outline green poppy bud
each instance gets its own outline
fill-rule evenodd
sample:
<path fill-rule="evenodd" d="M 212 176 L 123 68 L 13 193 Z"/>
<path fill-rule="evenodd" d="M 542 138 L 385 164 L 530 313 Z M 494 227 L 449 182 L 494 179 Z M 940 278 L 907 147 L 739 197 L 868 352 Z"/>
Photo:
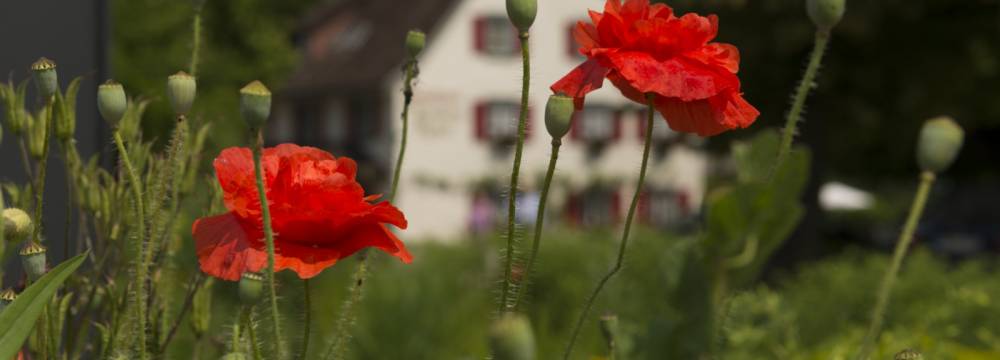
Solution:
<path fill-rule="evenodd" d="M 252 129 L 259 129 L 265 124 L 270 114 L 271 102 L 271 93 L 264 84 L 256 80 L 244 86 L 240 91 L 241 99 L 241 113 L 244 119 Z"/>
<path fill-rule="evenodd" d="M 601 332 L 607 344 L 614 346 L 618 330 L 618 317 L 614 315 L 605 315 L 600 318 L 600 323 L 599 323 Z"/>
<path fill-rule="evenodd" d="M 178 115 L 186 115 L 190 109 L 195 98 L 197 86 L 196 79 L 192 76 L 182 71 L 168 77 L 167 86 L 167 94 L 174 112 Z"/>
<path fill-rule="evenodd" d="M 537 0 L 506 0 L 506 7 L 509 18 L 515 27 L 522 33 L 527 33 L 534 21 L 537 13 Z"/>
<path fill-rule="evenodd" d="M 71 102 L 67 102 L 67 99 L 60 95 L 56 95 L 56 100 L 57 104 L 56 109 L 53 110 L 54 132 L 55 137 L 60 141 L 64 143 L 74 138 L 76 121 L 75 108 L 69 108 Z"/>
<path fill-rule="evenodd" d="M 939 117 L 927 121 L 920 132 L 917 153 L 918 163 L 923 170 L 938 173 L 950 166 L 954 161 L 963 145 L 964 131 L 954 120 L 948 117 Z"/>
<path fill-rule="evenodd" d="M 263 276 L 257 273 L 246 272 L 243 273 L 239 282 L 239 298 L 242 304 L 250 306 L 256 304 L 260 300 L 263 289 L 264 280 Z"/>
<path fill-rule="evenodd" d="M 42 57 L 31 65 L 34 80 L 40 96 L 45 99 L 51 98 L 58 90 L 58 80 L 57 78 L 56 63 L 44 57 Z"/>
<path fill-rule="evenodd" d="M 232 352 L 234 353 L 229 353 L 221 357 L 220 360 L 243 360 L 247 359 L 246 355 L 242 353 L 236 352 Z"/>
<path fill-rule="evenodd" d="M 807 0 L 806 2 L 808 15 L 816 26 L 823 31 L 828 31 L 838 24 L 843 16 L 846 8 L 845 4 L 846 0 Z"/>
<path fill-rule="evenodd" d="M 23 269 L 31 281 L 37 281 L 46 271 L 46 248 L 38 243 L 31 241 L 22 248 L 19 252 L 22 262 Z"/>
<path fill-rule="evenodd" d="M 894 360 L 922 360 L 923 358 L 921 353 L 915 350 L 911 349 L 905 349 L 895 354 Z"/>
<path fill-rule="evenodd" d="M 426 42 L 426 34 L 418 30 L 410 30 L 407 35 L 405 44 L 408 56 L 413 59 L 424 49 Z"/>
<path fill-rule="evenodd" d="M 573 98 L 561 95 L 551 95 L 546 105 L 545 116 L 545 122 L 546 128 L 550 135 L 555 139 L 560 139 L 567 134 L 570 129 L 573 116 L 575 110 Z"/>
<path fill-rule="evenodd" d="M 17 294 L 12 288 L 8 288 L 0 292 L 0 312 L 2 312 L 4 308 L 17 299 Z"/>
<path fill-rule="evenodd" d="M 112 80 L 107 80 L 105 83 L 99 86 L 97 98 L 98 102 L 98 109 L 100 113 L 105 120 L 112 128 L 116 128 L 126 111 L 128 106 L 127 97 L 122 85 Z"/>
<path fill-rule="evenodd" d="M 3 210 L 2 214 L 5 240 L 9 242 L 19 242 L 25 239 L 32 234 L 33 228 L 33 224 L 29 215 L 23 210 L 15 208 L 8 208 Z"/>
<path fill-rule="evenodd" d="M 509 314 L 504 314 L 501 318 L 494 322 L 490 330 L 490 347 L 495 360 L 529 360 L 535 358 L 535 342 L 531 327 L 527 319 L 523 315 Z"/>
<path fill-rule="evenodd" d="M 47 144 L 47 122 L 49 121 L 50 111 L 49 113 L 50 107 L 42 107 L 34 117 L 33 119 L 29 121 L 28 142 L 29 153 L 32 158 L 39 161 L 44 157 Z"/>

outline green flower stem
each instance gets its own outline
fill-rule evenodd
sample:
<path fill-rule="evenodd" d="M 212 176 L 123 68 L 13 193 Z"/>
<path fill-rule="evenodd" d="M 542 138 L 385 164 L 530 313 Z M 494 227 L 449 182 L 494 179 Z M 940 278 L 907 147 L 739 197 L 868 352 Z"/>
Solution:
<path fill-rule="evenodd" d="M 304 360 L 307 359 L 308 353 L 308 349 L 311 333 L 311 289 L 309 279 L 303 279 L 304 301 L 304 311 L 305 313 L 303 335 L 303 343 L 300 358 Z"/>
<path fill-rule="evenodd" d="M 636 188 L 627 214 L 624 226 L 623 234 L 618 251 L 616 262 L 613 268 L 601 278 L 596 288 L 585 301 L 584 308 L 574 327 L 568 344 L 565 350 L 563 358 L 569 359 L 580 331 L 596 298 L 609 280 L 622 268 L 625 252 L 627 248 L 631 226 L 644 184 L 650 151 L 654 120 L 655 109 L 653 103 L 654 95 L 647 95 L 648 106 L 643 155 L 638 179 L 636 184 Z"/>
<path fill-rule="evenodd" d="M 347 299 L 342 306 L 340 319 L 338 321 L 334 339 L 329 346 L 324 359 L 344 359 L 350 334 L 349 327 L 354 321 L 354 314 L 356 306 L 362 295 L 361 289 L 363 286 L 368 273 L 366 260 L 367 258 L 367 253 L 361 251 L 358 268 L 355 272 L 352 287 Z"/>
<path fill-rule="evenodd" d="M 144 239 L 146 235 L 142 183 L 139 176 L 130 159 L 120 132 L 116 129 L 113 134 L 115 143 L 118 149 L 120 159 L 127 172 L 135 200 L 136 221 L 137 227 L 136 256 L 144 257 L 145 247 Z M 139 356 L 142 360 L 148 358 L 146 338 L 147 303 L 145 297 L 148 274 L 148 270 L 144 261 L 135 261 L 136 285 L 134 303 L 136 310 L 136 321 Z"/>
<path fill-rule="evenodd" d="M 34 189 L 36 198 L 34 212 L 34 225 L 32 240 L 38 244 L 42 244 L 43 220 L 42 213 L 44 202 L 44 195 L 47 165 L 49 154 L 49 144 L 51 139 L 54 105 L 54 97 L 47 99 L 46 106 L 45 116 L 44 120 L 45 134 L 43 142 L 43 148 L 42 157 L 37 166 L 36 184 Z"/>
<path fill-rule="evenodd" d="M 241 312 L 242 321 L 249 339 L 251 352 L 254 360 L 262 360 L 257 341 L 255 327 L 251 321 L 252 308 L 244 306 Z"/>
<path fill-rule="evenodd" d="M 809 92 L 815 85 L 815 79 L 822 62 L 829 38 L 829 32 L 820 30 L 815 33 L 814 47 L 811 53 L 807 67 L 800 82 L 797 87 L 794 94 L 791 107 L 787 115 L 784 129 L 782 131 L 782 137 L 776 162 L 772 169 L 772 173 L 782 165 L 791 149 L 792 143 L 794 138 L 797 133 L 797 126 L 801 119 L 801 114 L 804 108 Z"/>
<path fill-rule="evenodd" d="M 503 313 L 512 307 L 507 304 L 512 285 L 512 273 L 514 254 L 516 202 L 518 187 L 518 179 L 523 151 L 526 128 L 529 95 L 530 75 L 529 33 L 523 32 L 519 34 L 523 67 L 521 100 L 514 159 L 510 182 L 507 221 L 507 235 L 505 272 L 501 300 L 499 306 L 499 312 Z"/>
<path fill-rule="evenodd" d="M 263 133 L 259 128 L 256 132 L 256 137 L 253 148 L 253 158 L 255 169 L 256 184 L 258 189 L 258 195 L 260 200 L 262 216 L 262 225 L 265 236 L 266 246 L 268 257 L 266 272 L 268 284 L 270 308 L 273 324 L 273 340 L 277 350 L 277 359 L 284 359 L 284 351 L 280 336 L 280 322 L 277 302 L 275 272 L 275 250 L 274 239 L 268 202 L 265 185 L 261 158 L 263 150 Z"/>
<path fill-rule="evenodd" d="M 541 193 L 537 210 L 534 233 L 531 251 L 529 255 L 522 283 L 518 290 L 517 295 L 512 307 L 516 312 L 527 290 L 527 286 L 530 282 L 530 278 L 539 248 L 544 219 L 546 205 L 548 194 L 558 159 L 559 150 L 562 143 L 560 138 L 553 138 L 551 144 L 551 154 Z"/>
<path fill-rule="evenodd" d="M 192 50 L 189 68 L 189 73 L 192 77 L 196 77 L 200 53 L 201 33 L 201 16 L 202 10 L 205 0 L 198 0 L 195 5 L 192 28 Z"/>
<path fill-rule="evenodd" d="M 408 130 L 408 119 L 410 105 L 413 97 L 413 91 L 412 82 L 415 75 L 417 63 L 414 58 L 406 65 L 403 95 L 404 93 L 404 106 L 401 115 L 402 123 L 401 140 L 389 196 L 389 201 L 393 201 L 396 197 L 401 171 L 407 146 Z"/>
<path fill-rule="evenodd" d="M 915 231 L 924 210 L 930 190 L 935 180 L 935 174 L 925 170 L 921 175 L 921 180 L 902 231 L 898 239 L 890 266 L 883 278 L 877 296 L 876 304 L 873 311 L 870 325 L 857 357 L 858 360 L 867 360 L 881 330 L 885 312 L 891 295 L 891 291 L 907 251 L 911 243 Z"/>
<path fill-rule="evenodd" d="M 26 144 L 25 139 L 26 134 L 19 137 L 18 141 L 20 150 L 21 157 L 21 161 L 25 171 L 26 175 L 29 179 L 33 179 L 35 174 L 31 167 L 31 163 L 29 155 L 29 151 Z"/>

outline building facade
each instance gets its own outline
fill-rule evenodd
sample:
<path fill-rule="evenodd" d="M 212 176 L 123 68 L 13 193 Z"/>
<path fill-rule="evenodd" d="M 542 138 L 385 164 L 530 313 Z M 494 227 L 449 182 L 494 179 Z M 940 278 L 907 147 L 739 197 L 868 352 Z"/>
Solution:
<path fill-rule="evenodd" d="M 300 36 L 305 61 L 278 103 L 270 142 L 300 141 L 356 158 L 367 173 L 359 175 L 368 189 L 384 188 L 390 178 L 401 131 L 403 38 L 410 27 L 426 30 L 429 44 L 420 57 L 420 71 L 410 112 L 409 142 L 396 202 L 409 219 L 408 238 L 453 240 L 472 232 L 489 232 L 505 221 L 509 176 L 511 169 L 521 87 L 520 43 L 501 0 L 425 0 L 406 7 L 390 0 L 345 3 L 313 13 Z M 585 227 L 615 226 L 624 219 L 642 156 L 644 107 L 625 99 L 609 82 L 604 88 L 589 95 L 584 109 L 577 112 L 570 134 L 564 139 L 548 206 L 547 220 Z M 587 9 L 601 9 L 603 0 L 559 2 L 540 7 L 530 38 L 531 62 L 530 113 L 521 172 L 518 219 L 523 225 L 533 223 L 540 187 L 550 155 L 550 136 L 544 131 L 543 112 L 551 84 L 584 60 L 570 34 L 572 26 L 586 17 Z M 654 150 L 640 204 L 639 221 L 662 228 L 679 227 L 697 215 L 705 185 L 708 157 L 701 149 L 701 139 L 672 132 L 661 118 L 654 125 Z"/>

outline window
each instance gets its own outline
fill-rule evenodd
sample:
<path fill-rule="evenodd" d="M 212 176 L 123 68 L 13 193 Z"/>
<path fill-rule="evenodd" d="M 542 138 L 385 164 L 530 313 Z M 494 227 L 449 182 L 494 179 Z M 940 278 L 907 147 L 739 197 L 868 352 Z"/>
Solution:
<path fill-rule="evenodd" d="M 678 133 L 672 130 L 659 112 L 655 112 L 653 126 L 652 141 L 656 143 L 662 143 L 672 141 L 678 137 Z M 638 134 L 640 141 L 644 141 L 646 126 L 646 111 L 644 110 L 639 112 L 638 127 Z"/>
<path fill-rule="evenodd" d="M 648 188 L 641 195 L 639 213 L 642 220 L 652 226 L 663 229 L 675 228 L 684 224 L 689 218 L 691 214 L 689 199 L 687 192 L 683 191 Z"/>
<path fill-rule="evenodd" d="M 584 109 L 575 113 L 571 130 L 571 138 L 593 143 L 603 143 L 617 139 L 620 135 L 620 112 L 608 106 L 585 106 Z"/>
<path fill-rule="evenodd" d="M 573 222 L 583 227 L 601 227 L 614 225 L 618 221 L 619 215 L 619 196 L 618 191 L 602 187 L 592 187 L 582 192 L 574 195 L 570 197 L 568 207 L 568 214 Z"/>
<path fill-rule="evenodd" d="M 520 53 L 520 44 L 517 31 L 505 16 L 486 16 L 476 19 L 474 27 L 475 32 L 474 37 L 476 50 L 484 54 L 495 56 L 514 56 Z"/>
<path fill-rule="evenodd" d="M 322 142 L 328 146 L 340 146 L 344 144 L 348 137 L 348 130 L 347 111 L 345 102 L 340 99 L 329 100 L 325 107 L 325 112 L 322 125 Z"/>
<path fill-rule="evenodd" d="M 504 143 L 516 140 L 517 132 L 517 122 L 519 118 L 519 106 L 516 102 L 499 101 L 480 103 L 476 108 L 476 137 L 481 140 Z M 529 110 L 527 121 L 527 130 L 531 129 L 531 114 Z M 531 131 L 526 131 L 526 138 L 530 136 Z"/>

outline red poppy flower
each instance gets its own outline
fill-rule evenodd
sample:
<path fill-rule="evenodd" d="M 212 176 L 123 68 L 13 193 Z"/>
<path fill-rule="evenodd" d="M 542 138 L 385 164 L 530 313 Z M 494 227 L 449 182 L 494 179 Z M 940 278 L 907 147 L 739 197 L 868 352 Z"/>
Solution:
<path fill-rule="evenodd" d="M 386 223 L 403 229 L 408 225 L 403 214 L 388 202 L 373 203 L 380 195 L 365 196 L 363 189 L 355 179 L 357 163 L 346 157 L 337 158 L 319 149 L 282 143 L 276 147 L 264 149 L 262 160 L 276 249 L 275 270 L 292 269 L 301 278 L 313 277 L 339 260 L 367 247 L 378 248 L 408 263 L 413 258 L 398 238 L 387 228 Z M 247 148 L 227 148 L 213 161 L 217 177 L 224 192 L 224 202 L 229 213 L 196 219 L 192 229 L 201 268 L 207 274 L 227 280 L 238 280 L 244 272 L 258 272 L 266 267 L 267 262 L 260 206 L 251 151 Z"/>
<path fill-rule="evenodd" d="M 676 17 L 671 8 L 663 4 L 650 5 L 648 0 L 607 0 L 603 13 L 589 12 L 593 23 L 579 22 L 572 32 L 581 47 L 579 51 L 589 59 L 551 86 L 552 91 L 574 97 L 578 108 L 582 107 L 585 95 L 601 87 L 607 77 L 625 96 L 634 101 L 646 104 L 645 94 L 654 94 L 654 105 L 674 131 L 696 133 L 701 136 L 711 136 L 734 128 L 745 128 L 755 121 L 759 112 L 742 97 L 738 76 L 739 56 L 737 48 L 729 44 L 709 42 L 717 35 L 718 21 L 715 15 L 704 17 L 691 13 Z"/>

